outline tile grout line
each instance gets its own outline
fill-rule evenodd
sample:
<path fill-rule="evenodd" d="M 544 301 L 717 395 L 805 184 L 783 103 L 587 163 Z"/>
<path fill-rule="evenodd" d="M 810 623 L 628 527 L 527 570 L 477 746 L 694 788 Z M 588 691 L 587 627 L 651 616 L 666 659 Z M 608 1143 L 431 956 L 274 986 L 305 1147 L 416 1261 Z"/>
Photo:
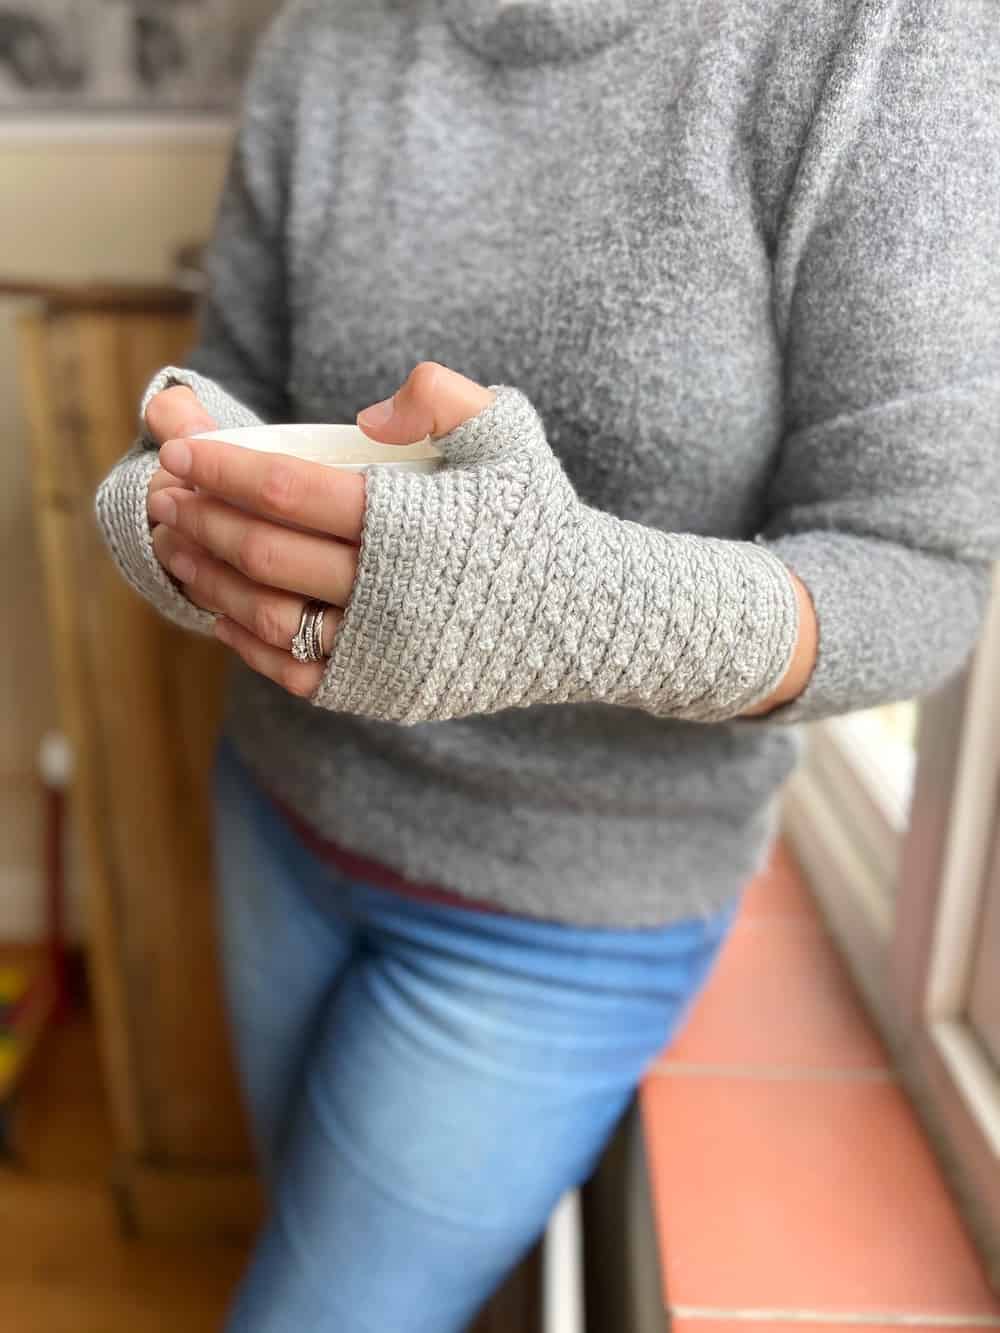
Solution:
<path fill-rule="evenodd" d="M 675 1305 L 668 1307 L 668 1314 L 679 1319 L 715 1321 L 810 1323 L 850 1326 L 880 1326 L 930 1328 L 1000 1328 L 1000 1314 L 955 1314 L 925 1315 L 903 1312 L 841 1312 L 826 1310 L 770 1308 L 733 1308 Z"/>
<path fill-rule="evenodd" d="M 814 1068 L 795 1066 L 720 1064 L 659 1060 L 651 1068 L 648 1074 L 663 1078 L 706 1077 L 722 1077 L 769 1080 L 885 1082 L 894 1084 L 897 1080 L 896 1072 L 889 1067 L 853 1068 Z"/>

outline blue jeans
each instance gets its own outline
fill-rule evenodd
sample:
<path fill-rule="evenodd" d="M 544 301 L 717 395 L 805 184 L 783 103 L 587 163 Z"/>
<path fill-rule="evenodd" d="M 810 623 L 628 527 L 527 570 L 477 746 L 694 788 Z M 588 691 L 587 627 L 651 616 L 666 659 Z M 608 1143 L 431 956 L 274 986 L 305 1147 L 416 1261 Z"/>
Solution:
<path fill-rule="evenodd" d="M 217 843 L 225 976 L 237 1057 L 270 1197 L 269 1216 L 226 1327 L 235 1333 L 459 1333 L 542 1230 L 559 1196 L 587 1178 L 644 1071 L 673 1035 L 712 967 L 735 910 L 658 929 L 588 929 L 425 902 L 345 879 L 305 848 L 224 742 L 216 769 Z"/>

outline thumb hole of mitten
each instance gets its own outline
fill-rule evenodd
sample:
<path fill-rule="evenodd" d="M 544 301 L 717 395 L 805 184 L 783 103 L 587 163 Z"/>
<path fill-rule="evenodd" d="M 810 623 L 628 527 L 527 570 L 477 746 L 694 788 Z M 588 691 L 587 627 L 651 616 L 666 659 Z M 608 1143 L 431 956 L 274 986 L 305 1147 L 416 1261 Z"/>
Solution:
<path fill-rule="evenodd" d="M 402 386 L 392 396 L 361 411 L 357 417 L 357 424 L 372 439 L 385 444 L 400 445 L 422 442 L 426 439 L 446 436 L 493 402 L 493 391 L 442 365 L 426 361 L 413 369 Z"/>
<path fill-rule="evenodd" d="M 507 460 L 528 455 L 540 459 L 552 457 L 541 421 L 528 399 L 518 390 L 508 386 L 490 386 L 495 395 L 493 401 L 453 431 L 435 441 L 448 465 L 459 467 L 501 464 Z"/>

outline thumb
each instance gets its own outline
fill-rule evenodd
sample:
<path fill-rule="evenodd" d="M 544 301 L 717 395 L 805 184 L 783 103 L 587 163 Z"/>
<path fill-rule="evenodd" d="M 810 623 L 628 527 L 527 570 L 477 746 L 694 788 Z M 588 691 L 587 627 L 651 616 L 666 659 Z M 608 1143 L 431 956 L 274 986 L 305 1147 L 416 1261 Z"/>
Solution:
<path fill-rule="evenodd" d="M 186 386 L 176 385 L 159 392 L 148 403 L 145 414 L 147 427 L 155 442 L 161 445 L 170 439 L 189 438 L 200 433 L 217 429 L 217 422 L 210 416 L 192 390 Z"/>
<path fill-rule="evenodd" d="M 495 393 L 445 366 L 432 362 L 425 362 L 416 366 L 394 396 L 370 407 L 358 414 L 357 423 L 370 438 L 388 444 L 403 444 L 446 435 L 479 413 L 494 401 Z"/>

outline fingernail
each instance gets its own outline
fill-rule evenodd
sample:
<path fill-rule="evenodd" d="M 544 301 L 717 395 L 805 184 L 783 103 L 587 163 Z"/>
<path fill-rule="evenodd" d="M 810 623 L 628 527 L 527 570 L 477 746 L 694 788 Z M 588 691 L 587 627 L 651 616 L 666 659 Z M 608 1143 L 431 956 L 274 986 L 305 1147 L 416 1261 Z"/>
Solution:
<path fill-rule="evenodd" d="M 187 553 L 179 552 L 169 559 L 169 568 L 178 580 L 185 583 L 194 581 L 196 573 L 196 566 L 194 561 Z"/>
<path fill-rule="evenodd" d="M 173 499 L 162 491 L 158 491 L 148 500 L 148 510 L 149 516 L 153 522 L 160 523 L 170 526 L 176 525 L 177 517 L 177 507 Z"/>
<path fill-rule="evenodd" d="M 357 417 L 358 424 L 365 427 L 377 428 L 385 425 L 394 413 L 394 398 L 389 397 L 363 410 Z"/>
<path fill-rule="evenodd" d="M 192 456 L 191 451 L 187 444 L 180 440 L 175 439 L 167 442 L 159 449 L 159 461 L 164 469 L 180 479 L 186 477 L 192 468 Z"/>

